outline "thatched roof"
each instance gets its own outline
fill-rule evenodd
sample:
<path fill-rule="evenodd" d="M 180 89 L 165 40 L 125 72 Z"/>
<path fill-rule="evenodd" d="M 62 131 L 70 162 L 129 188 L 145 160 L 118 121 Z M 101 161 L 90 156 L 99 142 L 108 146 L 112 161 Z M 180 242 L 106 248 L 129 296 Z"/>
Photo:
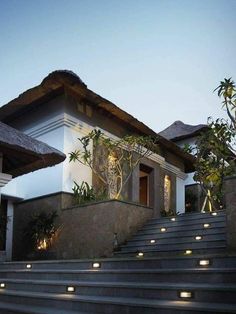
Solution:
<path fill-rule="evenodd" d="M 193 156 L 183 152 L 178 146 L 161 136 L 157 136 L 157 133 L 141 122 L 111 102 L 88 89 L 81 79 L 77 75 L 71 71 L 63 70 L 55 71 L 51 73 L 43 80 L 41 84 L 28 90 L 17 97 L 4 106 L 0 108 L 0 120 L 6 123 L 10 122 L 20 114 L 24 114 L 25 112 L 50 100 L 57 96 L 62 94 L 66 91 L 79 99 L 88 103 L 102 112 L 109 115 L 111 118 L 116 119 L 127 126 L 130 130 L 142 135 L 150 135 L 155 138 L 159 137 L 159 143 L 163 145 L 167 149 L 181 158 L 182 158 L 185 164 L 185 168 L 186 172 L 190 172 L 194 170 L 193 164 L 195 160 Z"/>
<path fill-rule="evenodd" d="M 175 122 L 165 129 L 159 133 L 162 136 L 169 140 L 176 142 L 176 141 L 186 139 L 192 137 L 198 136 L 202 131 L 207 130 L 208 126 L 204 124 L 194 125 L 190 125 L 186 124 L 181 121 L 175 121 Z"/>
<path fill-rule="evenodd" d="M 57 164 L 63 161 L 66 157 L 64 154 L 57 150 L 40 141 L 36 140 L 29 136 L 1 122 L 0 123 L 0 151 L 3 155 L 3 167 L 2 171 L 5 173 L 10 174 L 14 177 L 34 171 L 43 168 Z"/>

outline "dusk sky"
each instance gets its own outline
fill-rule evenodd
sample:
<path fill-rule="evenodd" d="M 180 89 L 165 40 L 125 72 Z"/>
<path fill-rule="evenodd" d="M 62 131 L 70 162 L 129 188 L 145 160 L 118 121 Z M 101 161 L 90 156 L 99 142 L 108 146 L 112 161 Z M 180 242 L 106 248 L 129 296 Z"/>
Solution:
<path fill-rule="evenodd" d="M 68 69 L 77 73 L 89 88 L 133 115 L 156 131 L 160 131 L 176 120 L 191 124 L 205 123 L 208 116 L 219 117 L 224 116 L 219 99 L 212 91 L 224 77 L 232 77 L 236 81 L 236 0 L 82 0 L 0 0 L 0 106 L 14 98 L 24 91 L 40 83 L 51 71 L 59 69 Z"/>

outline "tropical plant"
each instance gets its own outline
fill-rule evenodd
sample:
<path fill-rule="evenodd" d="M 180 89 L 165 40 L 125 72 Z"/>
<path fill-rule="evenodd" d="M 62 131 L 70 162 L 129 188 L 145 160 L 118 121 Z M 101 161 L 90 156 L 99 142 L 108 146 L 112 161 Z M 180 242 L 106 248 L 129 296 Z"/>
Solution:
<path fill-rule="evenodd" d="M 82 181 L 83 182 L 79 185 L 78 183 L 74 182 L 74 187 L 72 188 L 76 202 L 76 203 L 81 204 L 87 203 L 87 202 L 103 200 L 107 198 L 105 191 L 101 190 L 94 191 L 96 190 L 86 182 Z"/>
<path fill-rule="evenodd" d="M 120 199 L 124 187 L 127 183 L 132 173 L 135 168 L 143 158 L 148 157 L 152 154 L 157 151 L 156 139 L 155 141 L 150 137 L 127 135 L 120 139 L 111 139 L 99 130 L 94 129 L 87 135 L 78 139 L 82 146 L 82 150 L 76 150 L 70 153 L 70 161 L 77 161 L 82 164 L 88 166 L 96 177 L 104 187 L 107 192 L 108 198 L 113 199 Z"/>
<path fill-rule="evenodd" d="M 233 82 L 232 78 L 226 79 L 225 77 L 224 81 L 221 81 L 220 84 L 214 91 L 217 91 L 219 97 L 224 99 L 223 100 L 222 103 L 223 107 L 225 107 L 229 118 L 231 122 L 231 126 L 236 132 L 236 87 L 234 81 Z"/>
<path fill-rule="evenodd" d="M 196 144 L 197 144 L 196 161 L 195 165 L 196 171 L 193 178 L 200 183 L 201 188 L 209 202 L 211 206 L 216 209 L 223 204 L 223 181 L 226 176 L 232 174 L 235 170 L 234 154 L 231 149 L 233 140 L 231 128 L 229 126 L 227 122 L 222 119 L 217 119 L 216 121 L 210 120 L 208 122 L 209 128 L 198 137 Z"/>
<path fill-rule="evenodd" d="M 43 211 L 38 214 L 33 216 L 29 221 L 24 230 L 24 235 L 26 239 L 30 242 L 30 247 L 33 251 L 38 250 L 46 250 L 51 247 L 53 237 L 58 229 L 56 226 L 55 221 L 57 217 L 58 216 L 56 211 L 55 211 L 48 213 L 47 213 Z"/>

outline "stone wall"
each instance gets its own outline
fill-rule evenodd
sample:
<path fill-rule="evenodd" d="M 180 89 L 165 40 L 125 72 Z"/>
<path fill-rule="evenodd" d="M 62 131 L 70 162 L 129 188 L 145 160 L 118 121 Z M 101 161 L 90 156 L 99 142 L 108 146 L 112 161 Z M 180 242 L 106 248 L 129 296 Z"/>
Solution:
<path fill-rule="evenodd" d="M 20 202 L 14 204 L 13 237 L 13 246 L 12 250 L 13 254 L 13 260 L 20 260 L 25 258 L 27 249 L 27 245 L 23 241 L 24 230 L 26 225 L 33 215 L 36 215 L 42 211 L 49 212 L 56 210 L 60 216 L 61 208 L 71 207 L 74 201 L 73 194 L 67 193 L 56 193 L 45 196 L 39 197 L 25 201 Z"/>
<path fill-rule="evenodd" d="M 82 206 L 78 206 L 62 210 L 60 220 L 62 225 L 58 236 L 53 246 L 57 259 L 71 259 L 82 258 L 105 257 L 112 257 L 114 240 L 114 233 L 117 233 L 118 243 L 121 244 L 132 236 L 139 228 L 143 226 L 146 221 L 151 218 L 153 214 L 153 210 L 150 208 L 126 202 L 111 200 Z"/>
<path fill-rule="evenodd" d="M 227 240 L 227 247 L 229 251 L 236 251 L 236 176 L 232 176 L 225 179 L 224 190 L 225 197 L 226 211 L 226 220 Z"/>

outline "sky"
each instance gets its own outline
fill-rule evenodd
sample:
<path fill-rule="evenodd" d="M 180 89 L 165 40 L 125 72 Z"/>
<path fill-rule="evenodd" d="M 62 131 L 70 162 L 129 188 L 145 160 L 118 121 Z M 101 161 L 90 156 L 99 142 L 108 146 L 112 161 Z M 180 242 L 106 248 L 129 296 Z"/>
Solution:
<path fill-rule="evenodd" d="M 206 123 L 208 115 L 216 118 L 225 116 L 218 98 L 213 91 L 224 78 L 232 77 L 236 81 L 236 0 L 66 0 L 0 0 L 0 107 L 24 91 L 40 83 L 44 77 L 54 70 L 67 69 L 76 72 L 90 89 L 114 103 L 140 120 L 157 132 L 164 129 L 176 120 L 181 120 L 185 123 L 192 124 Z"/>

